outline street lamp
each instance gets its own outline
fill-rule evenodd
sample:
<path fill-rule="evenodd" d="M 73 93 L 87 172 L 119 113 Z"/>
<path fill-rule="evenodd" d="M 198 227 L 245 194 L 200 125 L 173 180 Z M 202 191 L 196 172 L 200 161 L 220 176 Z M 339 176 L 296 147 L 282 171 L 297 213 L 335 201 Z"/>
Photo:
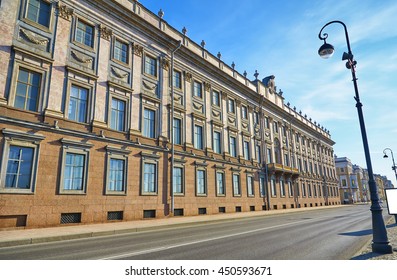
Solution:
<path fill-rule="evenodd" d="M 386 155 L 386 150 L 389 150 L 391 154 L 392 158 L 392 163 L 393 163 L 392 167 L 392 171 L 393 169 L 395 174 L 396 180 L 397 182 L 397 174 L 396 167 L 394 159 L 393 152 L 390 148 L 385 148 L 383 151 L 384 155 L 383 158 L 388 158 L 387 153 Z M 396 223 L 397 223 L 397 215 L 394 215 Z M 397 189 L 397 186 L 396 187 Z"/>
<path fill-rule="evenodd" d="M 373 232 L 372 251 L 378 253 L 392 253 L 392 248 L 388 240 L 387 233 L 382 214 L 382 208 L 379 202 L 379 197 L 377 187 L 374 178 L 368 143 L 365 126 L 362 108 L 362 104 L 360 101 L 356 75 L 355 72 L 355 68 L 357 63 L 354 59 L 350 46 L 349 38 L 346 25 L 340 21 L 331 21 L 324 25 L 321 29 L 318 36 L 320 40 L 324 40 L 324 44 L 320 48 L 318 52 L 321 57 L 326 59 L 331 57 L 334 52 L 334 47 L 326 42 L 328 36 L 327 32 L 322 34 L 323 29 L 329 25 L 335 23 L 341 24 L 344 28 L 348 52 L 343 52 L 342 61 L 347 60 L 346 67 L 351 70 L 352 77 L 355 93 L 356 106 L 358 114 L 361 132 L 369 178 L 368 183 L 370 191 L 371 203 L 370 209 L 372 214 L 372 228 Z"/>
<path fill-rule="evenodd" d="M 393 152 L 390 148 L 385 148 L 383 152 L 384 154 L 383 158 L 388 158 L 387 153 L 386 155 L 386 150 L 389 150 L 391 154 L 392 158 L 392 163 L 393 163 L 392 167 L 392 171 L 393 169 L 395 174 L 396 180 L 397 182 L 397 172 L 395 163 L 394 159 Z"/>

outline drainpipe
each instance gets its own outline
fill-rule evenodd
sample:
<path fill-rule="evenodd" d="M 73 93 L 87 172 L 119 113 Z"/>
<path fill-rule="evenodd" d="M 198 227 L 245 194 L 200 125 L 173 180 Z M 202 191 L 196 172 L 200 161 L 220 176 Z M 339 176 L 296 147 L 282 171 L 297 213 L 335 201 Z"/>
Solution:
<path fill-rule="evenodd" d="M 171 86 L 171 114 L 170 129 L 171 137 L 170 136 L 171 143 L 171 176 L 170 180 L 171 184 L 170 188 L 171 192 L 171 213 L 174 214 L 174 190 L 173 186 L 174 178 L 174 129 L 173 125 L 174 117 L 174 87 L 173 83 L 174 61 L 174 53 L 182 46 L 182 42 L 180 41 L 179 40 L 178 45 L 175 49 L 171 51 L 171 65 L 170 74 L 171 80 L 170 78 Z"/>

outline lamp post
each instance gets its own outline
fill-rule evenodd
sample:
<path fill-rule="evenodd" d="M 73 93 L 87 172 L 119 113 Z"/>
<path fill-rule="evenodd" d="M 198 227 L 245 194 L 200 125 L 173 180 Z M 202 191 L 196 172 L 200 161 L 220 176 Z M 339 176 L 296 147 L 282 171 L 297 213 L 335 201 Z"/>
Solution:
<path fill-rule="evenodd" d="M 382 214 L 382 208 L 379 202 L 379 197 L 377 187 L 374 178 L 368 143 L 365 126 L 362 108 L 362 104 L 360 101 L 356 75 L 355 69 L 357 62 L 354 60 L 350 45 L 349 38 L 346 25 L 340 21 L 331 21 L 324 25 L 321 29 L 318 36 L 320 40 L 324 40 L 324 43 L 317 52 L 321 57 L 326 59 L 332 56 L 334 52 L 334 47 L 326 42 L 328 36 L 327 32 L 322 34 L 323 29 L 329 25 L 335 23 L 341 24 L 344 28 L 348 52 L 343 52 L 342 61 L 346 60 L 346 67 L 351 70 L 352 77 L 355 93 L 356 106 L 358 114 L 361 132 L 369 178 L 368 183 L 370 191 L 371 202 L 372 224 L 373 237 L 372 246 L 372 251 L 378 253 L 392 253 L 392 248 L 388 240 L 387 233 Z"/>
<path fill-rule="evenodd" d="M 387 154 L 386 153 L 387 150 L 390 151 L 392 159 L 392 163 L 393 163 L 392 167 L 392 171 L 393 169 L 395 174 L 396 180 L 397 183 L 397 174 L 396 167 L 394 159 L 393 152 L 390 148 L 385 148 L 383 151 L 384 154 L 383 158 L 388 158 Z M 396 223 L 397 223 L 397 215 L 394 215 Z M 397 186 L 396 187 L 397 189 Z"/>
<path fill-rule="evenodd" d="M 387 153 L 386 155 L 386 150 L 389 150 L 391 154 L 393 166 L 392 164 L 392 170 L 394 171 L 396 179 L 396 183 L 397 181 L 397 172 L 395 163 L 394 159 L 393 152 L 390 148 L 385 148 L 383 152 L 384 154 L 383 158 L 388 158 Z"/>

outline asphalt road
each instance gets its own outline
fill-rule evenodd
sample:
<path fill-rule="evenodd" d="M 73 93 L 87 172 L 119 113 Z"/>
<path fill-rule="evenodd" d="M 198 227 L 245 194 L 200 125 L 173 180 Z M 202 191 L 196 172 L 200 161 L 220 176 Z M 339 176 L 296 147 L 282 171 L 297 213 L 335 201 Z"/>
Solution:
<path fill-rule="evenodd" d="M 17 260 L 43 260 L 122 259 L 126 260 L 135 259 L 183 260 L 236 259 L 240 260 L 249 259 L 286 260 L 326 260 L 349 259 L 372 238 L 371 225 L 371 214 L 368 205 L 357 205 L 349 207 L 325 208 L 312 211 L 296 212 L 212 223 L 152 231 L 66 241 L 0 248 L 0 259 Z M 388 214 L 384 209 L 383 213 Z"/>

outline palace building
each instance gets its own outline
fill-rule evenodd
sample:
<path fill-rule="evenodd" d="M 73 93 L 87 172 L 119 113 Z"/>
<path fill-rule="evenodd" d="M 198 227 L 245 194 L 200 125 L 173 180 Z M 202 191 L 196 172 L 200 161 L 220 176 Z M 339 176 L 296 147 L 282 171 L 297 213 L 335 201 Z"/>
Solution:
<path fill-rule="evenodd" d="M 222 61 L 220 53 L 213 55 L 205 49 L 205 42 L 197 43 L 188 38 L 186 29 L 178 31 L 165 21 L 161 12 L 154 14 L 136 0 L 22 0 L 0 1 L 0 228 L 37 228 L 79 223 L 84 224 L 134 220 L 146 218 L 157 218 L 306 207 L 317 207 L 340 204 L 338 181 L 335 170 L 332 139 L 328 131 L 284 101 L 283 93 L 276 89 L 274 76 L 270 75 L 259 80 L 256 72 L 253 80 Z"/>

